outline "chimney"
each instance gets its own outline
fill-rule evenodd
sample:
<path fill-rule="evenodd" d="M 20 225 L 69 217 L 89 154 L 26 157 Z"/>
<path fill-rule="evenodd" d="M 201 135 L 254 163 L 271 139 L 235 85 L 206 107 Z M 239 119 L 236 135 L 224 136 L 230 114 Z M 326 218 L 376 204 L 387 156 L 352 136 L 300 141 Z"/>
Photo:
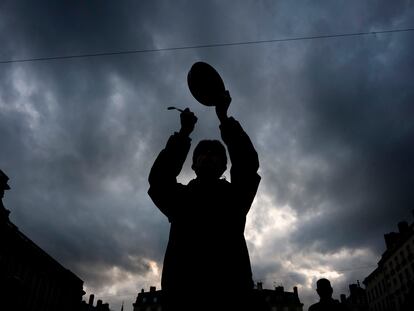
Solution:
<path fill-rule="evenodd" d="M 263 286 L 262 282 L 257 282 L 257 289 L 259 290 L 263 290 Z"/>
<path fill-rule="evenodd" d="M 384 238 L 387 250 L 388 249 L 394 248 L 392 247 L 395 246 L 399 239 L 399 234 L 395 232 L 389 232 L 391 233 L 384 234 Z"/>
<path fill-rule="evenodd" d="M 94 294 L 92 294 L 89 296 L 89 300 L 88 304 L 89 306 L 93 306 L 94 300 Z"/>
<path fill-rule="evenodd" d="M 293 290 L 295 297 L 298 297 L 298 289 L 295 285 L 293 288 Z"/>
<path fill-rule="evenodd" d="M 98 299 L 100 300 L 97 300 L 97 303 L 96 308 L 98 309 L 102 307 L 102 300 Z"/>
<path fill-rule="evenodd" d="M 402 221 L 398 223 L 398 227 L 399 231 L 400 234 L 404 234 L 408 232 L 409 231 L 409 227 L 407 222 L 406 221 Z"/>
<path fill-rule="evenodd" d="M 150 286 L 150 292 L 155 292 L 156 291 L 156 287 L 154 286 Z"/>
<path fill-rule="evenodd" d="M 346 303 L 346 298 L 345 294 L 341 294 L 340 297 L 341 303 L 344 304 Z"/>
<path fill-rule="evenodd" d="M 356 284 L 351 284 L 349 285 L 350 295 L 352 296 L 356 294 L 357 289 L 358 285 Z"/>

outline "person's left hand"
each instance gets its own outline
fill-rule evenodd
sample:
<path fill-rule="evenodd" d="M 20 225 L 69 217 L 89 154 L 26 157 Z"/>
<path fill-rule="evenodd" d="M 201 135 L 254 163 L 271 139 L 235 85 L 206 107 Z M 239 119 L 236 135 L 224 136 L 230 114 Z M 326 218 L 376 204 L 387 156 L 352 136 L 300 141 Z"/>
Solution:
<path fill-rule="evenodd" d="M 223 122 L 228 118 L 227 113 L 229 107 L 232 99 L 228 90 L 227 89 L 219 99 L 215 107 L 217 116 L 219 118 L 220 122 Z"/>

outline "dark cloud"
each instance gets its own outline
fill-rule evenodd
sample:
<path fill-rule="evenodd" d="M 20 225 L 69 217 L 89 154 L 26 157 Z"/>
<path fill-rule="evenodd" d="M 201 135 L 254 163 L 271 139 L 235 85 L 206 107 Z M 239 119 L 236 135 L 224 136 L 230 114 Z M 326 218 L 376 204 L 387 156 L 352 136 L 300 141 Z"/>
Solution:
<path fill-rule="evenodd" d="M 335 279 L 337 295 L 347 290 L 348 283 L 365 277 L 371 269 L 359 270 L 355 268 L 374 265 L 383 248 L 382 234 L 395 229 L 397 221 L 408 217 L 413 204 L 413 126 L 409 116 L 413 115 L 414 84 L 411 75 L 414 66 L 411 32 L 368 36 L 245 46 L 201 49 L 56 61 L 0 65 L 0 131 L 1 141 L 0 166 L 11 178 L 12 191 L 6 194 L 5 205 L 12 210 L 11 219 L 39 245 L 86 281 L 86 286 L 114 304 L 133 299 L 139 289 L 159 280 L 154 263 L 160 268 L 168 235 L 168 222 L 148 198 L 146 177 L 155 157 L 173 131 L 179 128 L 178 113 L 166 110 L 167 106 L 190 107 L 199 117 L 192 144 L 205 137 L 219 138 L 218 123 L 212 110 L 197 104 L 186 87 L 186 72 L 195 61 L 206 60 L 220 71 L 233 97 L 231 113 L 240 120 L 256 145 L 260 156 L 262 181 L 257 200 L 250 213 L 247 237 L 256 281 L 262 279 L 268 288 L 281 281 L 288 289 L 298 284 L 306 305 L 314 300 L 313 282 L 328 269 Z M 28 1 L 6 1 L 1 4 L 0 17 L 1 59 L 9 59 L 243 41 L 409 27 L 414 13 L 409 1 L 327 2 L 318 5 L 289 1 L 203 2 L 133 1 L 121 4 L 108 1 L 45 1 L 41 4 Z M 193 176 L 187 161 L 182 180 L 189 180 Z M 116 297 L 111 296 L 110 286 L 118 289 Z"/>

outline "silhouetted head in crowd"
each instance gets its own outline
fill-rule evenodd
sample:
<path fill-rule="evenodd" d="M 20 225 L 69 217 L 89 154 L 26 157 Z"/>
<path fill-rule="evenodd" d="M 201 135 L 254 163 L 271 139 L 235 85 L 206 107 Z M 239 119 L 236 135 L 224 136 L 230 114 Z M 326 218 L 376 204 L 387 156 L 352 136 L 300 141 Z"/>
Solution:
<path fill-rule="evenodd" d="M 225 171 L 227 167 L 227 159 L 226 152 L 225 148 L 221 142 L 217 140 L 201 140 L 194 150 L 193 155 L 193 161 L 192 168 L 195 172 L 198 178 L 202 180 L 215 180 L 220 178 Z"/>
<path fill-rule="evenodd" d="M 3 198 L 5 189 L 6 190 L 9 190 L 10 188 L 10 186 L 8 184 L 9 177 L 1 170 L 0 171 L 0 199 Z"/>
<path fill-rule="evenodd" d="M 329 280 L 325 278 L 324 278 L 317 280 L 317 288 L 316 290 L 321 300 L 329 299 L 332 297 L 333 291 L 331 284 Z"/>

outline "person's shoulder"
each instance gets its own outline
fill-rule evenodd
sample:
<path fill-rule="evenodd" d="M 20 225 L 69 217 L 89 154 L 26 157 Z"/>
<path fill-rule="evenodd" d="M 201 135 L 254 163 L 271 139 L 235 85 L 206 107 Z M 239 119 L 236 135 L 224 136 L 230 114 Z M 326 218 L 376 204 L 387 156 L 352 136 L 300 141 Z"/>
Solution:
<path fill-rule="evenodd" d="M 341 304 L 340 301 L 336 299 L 332 299 L 332 304 Z"/>
<path fill-rule="evenodd" d="M 320 303 L 318 302 L 313 304 L 308 308 L 308 311 L 318 311 L 319 309 L 319 305 Z"/>

